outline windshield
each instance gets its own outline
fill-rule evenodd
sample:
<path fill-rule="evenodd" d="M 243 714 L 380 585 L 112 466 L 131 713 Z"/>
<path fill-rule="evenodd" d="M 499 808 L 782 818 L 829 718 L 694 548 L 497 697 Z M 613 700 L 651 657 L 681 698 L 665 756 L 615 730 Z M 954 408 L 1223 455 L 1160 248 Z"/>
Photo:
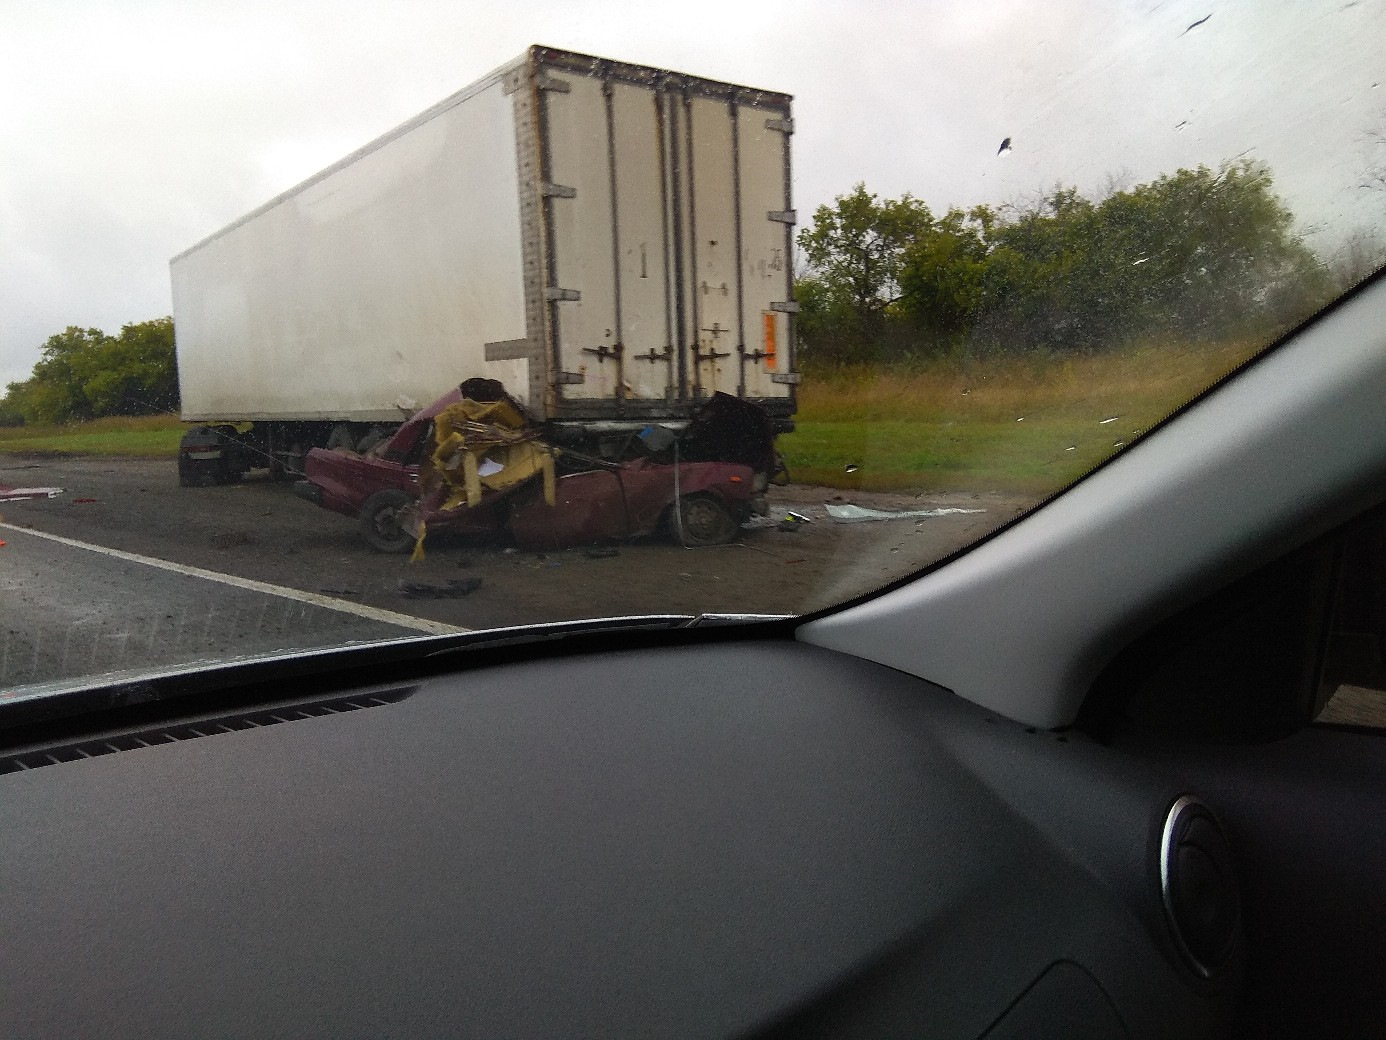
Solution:
<path fill-rule="evenodd" d="M 519 4 L 507 9 L 403 3 L 378 12 L 312 6 L 74 3 L 11 10 L 0 48 L 6 159 L 0 174 L 0 696 L 10 698 L 275 654 L 585 619 L 810 613 L 862 596 L 964 550 L 1128 448 L 1173 411 L 1375 271 L 1386 258 L 1386 6 L 1282 3 L 786 4 L 652 14 L 647 5 Z"/>

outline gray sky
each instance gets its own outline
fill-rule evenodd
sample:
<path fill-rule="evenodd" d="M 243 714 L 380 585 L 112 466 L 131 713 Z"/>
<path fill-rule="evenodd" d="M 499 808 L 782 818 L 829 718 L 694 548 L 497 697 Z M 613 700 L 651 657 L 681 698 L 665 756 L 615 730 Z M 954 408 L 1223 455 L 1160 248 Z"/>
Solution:
<path fill-rule="evenodd" d="M 0 0 L 0 295 L 0 383 L 27 377 L 45 338 L 71 324 L 106 329 L 170 313 L 169 257 L 538 42 L 795 94 L 795 202 L 802 219 L 860 180 L 882 195 L 916 194 L 934 207 L 1019 200 L 1059 181 L 1100 192 L 1111 174 L 1132 185 L 1177 168 L 1247 155 L 1271 164 L 1280 191 L 1326 251 L 1355 229 L 1386 230 L 1386 193 L 1358 188 L 1371 164 L 1386 164 L 1386 145 L 1373 144 L 1367 131 L 1386 126 L 1386 0 L 1191 0 L 999 2 L 976 0 L 661 4 L 650 0 L 517 0 L 511 4 L 408 0 L 370 5 L 328 0 L 117 0 Z M 998 158 L 997 147 L 1009 135 L 1014 149 Z"/>

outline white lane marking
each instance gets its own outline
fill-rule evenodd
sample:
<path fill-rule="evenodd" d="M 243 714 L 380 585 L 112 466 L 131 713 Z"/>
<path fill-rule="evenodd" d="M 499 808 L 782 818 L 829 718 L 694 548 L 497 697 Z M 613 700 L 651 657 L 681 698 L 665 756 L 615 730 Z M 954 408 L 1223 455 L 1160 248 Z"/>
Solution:
<path fill-rule="evenodd" d="M 433 635 L 463 634 L 474 630 L 321 595 L 249 579 L 84 542 L 41 531 L 0 522 L 0 528 L 109 556 L 115 558 L 242 589 L 285 598 Z"/>

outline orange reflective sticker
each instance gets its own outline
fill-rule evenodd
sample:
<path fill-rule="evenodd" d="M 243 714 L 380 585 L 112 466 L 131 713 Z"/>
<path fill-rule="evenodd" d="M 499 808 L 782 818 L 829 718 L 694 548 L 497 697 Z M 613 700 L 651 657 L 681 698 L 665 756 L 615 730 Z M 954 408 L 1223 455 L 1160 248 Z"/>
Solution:
<path fill-rule="evenodd" d="M 775 369 L 777 361 L 777 315 L 772 311 L 767 311 L 763 313 L 764 325 L 764 352 L 767 369 Z"/>

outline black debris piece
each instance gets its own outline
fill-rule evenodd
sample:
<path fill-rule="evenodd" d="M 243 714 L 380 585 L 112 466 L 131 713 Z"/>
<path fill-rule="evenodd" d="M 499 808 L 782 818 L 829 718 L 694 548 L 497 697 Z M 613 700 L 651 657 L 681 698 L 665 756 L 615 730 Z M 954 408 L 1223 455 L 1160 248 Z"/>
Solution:
<path fill-rule="evenodd" d="M 456 598 L 468 595 L 480 588 L 483 580 L 478 576 L 467 576 L 462 578 L 450 579 L 440 583 L 407 581 L 401 580 L 399 584 L 399 593 L 403 598 L 422 599 Z"/>

